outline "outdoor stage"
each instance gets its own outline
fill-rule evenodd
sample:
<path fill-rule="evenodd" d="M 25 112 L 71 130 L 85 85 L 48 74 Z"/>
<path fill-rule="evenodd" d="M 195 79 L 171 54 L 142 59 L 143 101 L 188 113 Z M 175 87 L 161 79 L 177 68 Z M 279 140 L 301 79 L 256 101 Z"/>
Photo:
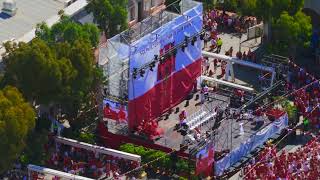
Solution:
<path fill-rule="evenodd" d="M 196 3 L 190 6 L 189 10 L 159 28 L 152 26 L 153 32 L 147 31 L 126 44 L 121 41 L 127 33 L 115 37 L 108 41 L 110 45 L 103 54 L 111 57 L 103 58 L 100 63 L 109 77 L 105 90 L 106 97 L 118 97 L 121 101 L 106 98 L 103 103 L 104 111 L 104 123 L 100 123 L 98 129 L 104 144 L 113 148 L 118 148 L 121 144 L 130 143 L 170 153 L 177 149 L 178 155 L 198 160 L 200 151 L 210 152 L 215 151 L 215 159 L 211 153 L 209 162 L 233 155 L 232 153 L 244 147 L 245 142 L 251 142 L 252 138 L 270 126 L 271 122 L 268 118 L 264 116 L 245 118 L 239 118 L 241 114 L 253 114 L 246 110 L 240 113 L 240 108 L 244 105 L 250 106 L 251 112 L 257 108 L 252 102 L 256 102 L 256 97 L 265 95 L 260 93 L 274 84 L 275 73 L 274 68 L 229 56 L 202 51 L 203 30 L 202 6 Z M 200 89 L 205 87 L 205 81 L 209 83 L 209 99 L 202 104 L 201 99 Z M 266 135 L 258 141 L 254 141 L 255 145 L 263 143 L 277 131 L 268 131 Z M 231 166 L 234 162 L 222 160 L 219 172 Z M 239 156 L 244 156 L 251 148 L 246 147 L 231 160 L 239 160 Z M 197 91 L 188 96 L 197 84 Z M 260 77 L 266 81 L 266 86 L 261 86 L 262 81 Z M 264 105 L 259 98 L 258 106 Z M 264 78 L 266 73 L 271 76 L 271 78 Z M 226 152 L 220 158 L 221 152 Z M 227 113 L 217 113 L 224 112 L 228 109 Z M 181 114 L 186 111 L 186 115 Z M 218 124 L 217 119 L 221 120 Z M 237 95 L 239 91 L 241 95 Z"/>
<path fill-rule="evenodd" d="M 212 136 L 205 141 L 192 141 L 187 145 L 185 145 L 183 136 L 177 131 L 175 127 L 179 122 L 179 115 L 182 110 L 187 111 L 187 117 L 193 116 L 193 114 L 201 110 L 210 112 L 218 106 L 223 110 L 230 105 L 230 100 L 233 93 L 231 89 L 221 87 L 216 91 L 209 93 L 209 100 L 206 100 L 204 104 L 200 104 L 200 98 L 201 96 L 199 91 L 193 94 L 176 106 L 170 111 L 163 114 L 158 120 L 159 129 L 160 128 L 164 130 L 164 134 L 153 141 L 148 140 L 135 134 L 129 133 L 127 127 L 122 124 L 108 124 L 108 130 L 112 137 L 105 141 L 107 145 L 113 143 L 119 144 L 114 147 L 124 143 L 132 143 L 155 149 L 161 150 L 165 152 L 172 152 L 173 149 L 178 150 L 184 147 L 179 153 L 180 156 L 188 157 L 196 152 L 196 150 L 201 150 L 206 143 L 212 142 L 214 145 L 216 164 L 221 164 L 215 167 L 220 167 L 216 171 L 218 175 L 221 175 L 223 171 L 229 168 L 234 164 L 238 162 L 255 148 L 262 145 L 270 138 L 281 132 L 282 129 L 286 127 L 287 122 L 283 122 L 279 128 L 274 129 L 274 122 L 270 121 L 268 117 L 259 118 L 264 122 L 258 126 L 253 122 L 258 118 L 253 116 L 248 120 L 245 115 L 241 121 L 236 117 L 228 117 L 227 119 L 224 113 L 220 126 L 214 130 L 211 129 L 215 124 L 217 118 L 213 118 L 197 128 L 201 131 L 202 140 L 206 138 L 206 133 Z M 247 94 L 245 103 L 256 97 L 257 93 L 262 93 L 255 90 L 255 93 Z M 237 108 L 230 108 L 230 113 L 237 111 Z M 241 133 L 240 123 L 242 123 L 243 130 Z M 251 71 L 252 75 L 256 74 L 256 72 Z M 244 145 L 247 141 L 250 144 Z M 241 80 L 237 79 L 235 80 L 238 82 Z M 247 84 L 241 84 L 244 85 L 251 86 Z M 259 137 L 257 139 L 252 137 Z M 241 152 L 238 152 L 240 148 Z"/>
<path fill-rule="evenodd" d="M 149 141 L 150 142 L 167 148 L 179 150 L 183 141 L 183 136 L 177 131 L 175 127 L 179 122 L 179 115 L 182 109 L 187 112 L 187 116 L 190 116 L 198 111 L 202 109 L 206 111 L 210 111 L 218 106 L 224 110 L 230 103 L 230 96 L 229 98 L 226 91 L 220 90 L 216 92 L 211 92 L 209 96 L 211 98 L 203 103 L 205 104 L 200 104 L 200 93 L 198 92 L 192 95 L 190 95 L 190 99 L 188 100 L 185 100 L 173 108 L 171 112 L 168 112 L 162 115 L 158 120 L 159 129 L 160 128 L 164 130 L 164 134 L 158 138 L 156 138 L 153 142 Z M 215 150 L 220 151 L 228 150 L 230 151 L 238 147 L 241 143 L 245 141 L 261 129 L 262 129 L 271 123 L 269 119 L 265 117 L 263 125 L 258 128 L 252 121 L 246 120 L 241 120 L 239 121 L 235 118 L 226 118 L 224 114 L 224 119 L 221 123 L 220 127 L 212 132 L 212 128 L 216 122 L 215 118 L 200 126 L 199 127 L 201 134 L 205 134 L 207 131 L 211 134 L 216 134 L 212 137 L 214 137 Z M 109 123 L 108 126 L 108 131 L 111 133 L 121 135 L 128 136 L 129 134 L 127 127 L 123 124 Z M 130 138 L 144 140 L 143 138 L 138 136 L 134 134 L 130 134 Z M 243 123 L 244 133 L 243 135 L 240 135 L 240 123 Z M 198 143 L 195 141 L 189 145 L 189 148 L 191 148 Z M 236 108 L 230 108 L 230 111 L 236 111 Z M 189 105 L 187 107 L 186 105 L 189 100 Z M 180 109 L 177 113 L 176 109 Z M 184 152 L 188 153 L 188 149 Z"/>

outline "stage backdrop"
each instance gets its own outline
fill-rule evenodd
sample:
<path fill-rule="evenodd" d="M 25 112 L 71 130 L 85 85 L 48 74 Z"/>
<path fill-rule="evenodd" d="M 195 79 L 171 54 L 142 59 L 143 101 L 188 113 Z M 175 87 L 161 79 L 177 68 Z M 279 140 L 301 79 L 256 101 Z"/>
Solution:
<path fill-rule="evenodd" d="M 184 41 L 185 36 L 191 36 L 199 33 L 202 29 L 202 4 L 199 4 L 185 13 L 166 24 L 132 44 L 132 48 L 130 52 L 130 59 L 129 63 L 130 69 L 129 88 L 129 102 L 128 106 L 129 114 L 129 127 L 131 128 L 135 127 L 143 120 L 147 121 L 159 117 L 163 112 L 176 105 L 186 98 L 192 89 L 197 77 L 199 77 L 201 73 L 201 41 L 198 36 L 198 40 L 193 47 L 190 42 L 184 53 L 180 48 L 177 52 L 176 56 L 169 58 L 163 63 L 157 63 L 152 72 L 149 68 L 145 69 L 145 73 L 143 77 L 138 74 L 136 80 L 132 76 L 133 68 L 140 68 L 141 66 L 154 60 L 154 55 L 160 55 L 164 53 L 173 46 L 179 44 Z"/>

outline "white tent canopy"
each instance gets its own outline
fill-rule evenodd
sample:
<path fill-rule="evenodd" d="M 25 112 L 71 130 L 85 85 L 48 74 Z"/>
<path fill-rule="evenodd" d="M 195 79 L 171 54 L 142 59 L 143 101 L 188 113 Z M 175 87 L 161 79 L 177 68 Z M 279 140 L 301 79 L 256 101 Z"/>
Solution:
<path fill-rule="evenodd" d="M 48 168 L 38 166 L 30 164 L 27 166 L 29 174 L 28 176 L 30 177 L 27 179 L 32 179 L 30 171 L 41 173 L 45 174 L 46 175 L 56 176 L 61 178 L 64 179 L 81 180 L 93 180 L 93 179 L 80 176 L 63 172 L 55 170 Z M 47 179 L 46 177 L 45 179 Z"/>
<path fill-rule="evenodd" d="M 95 152 L 96 152 L 121 158 L 134 161 L 141 162 L 141 156 L 133 154 L 120 151 L 112 149 L 99 146 L 93 145 L 75 140 L 56 136 L 58 137 L 55 137 L 56 142 L 71 146 L 88 150 Z"/>

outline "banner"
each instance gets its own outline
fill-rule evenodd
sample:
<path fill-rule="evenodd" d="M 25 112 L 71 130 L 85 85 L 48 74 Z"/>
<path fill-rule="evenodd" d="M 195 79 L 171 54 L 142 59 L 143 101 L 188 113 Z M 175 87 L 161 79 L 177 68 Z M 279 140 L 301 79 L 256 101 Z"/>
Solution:
<path fill-rule="evenodd" d="M 215 175 L 218 176 L 222 175 L 225 170 L 229 168 L 251 152 L 256 148 L 261 145 L 276 134 L 281 132 L 282 130 L 288 126 L 288 116 L 289 115 L 285 114 L 273 122 L 269 125 L 259 131 L 254 135 L 250 138 L 244 142 L 240 144 L 240 146 L 232 151 L 222 159 L 216 162 L 215 165 Z"/>
<path fill-rule="evenodd" d="M 212 166 L 214 162 L 214 145 L 211 143 L 210 143 L 206 145 L 204 149 L 200 150 L 196 155 L 196 175 L 202 174 L 202 173 L 207 176 L 210 176 L 212 173 Z"/>
<path fill-rule="evenodd" d="M 196 78 L 200 76 L 201 72 L 201 48 L 202 50 L 201 40 L 198 38 L 194 45 L 188 44 L 184 51 L 181 49 L 177 49 L 177 54 L 166 58 L 163 63 L 157 62 L 154 68 L 145 68 L 141 76 L 139 71 L 136 78 L 132 78 L 133 69 L 136 68 L 140 69 L 143 65 L 154 61 L 156 55 L 160 56 L 166 53 L 170 48 L 183 42 L 186 36 L 190 37 L 201 32 L 202 28 L 202 4 L 200 4 L 181 15 L 161 27 L 132 44 L 132 48 L 130 52 L 129 69 L 129 105 L 129 128 L 135 128 L 142 120 L 146 121 L 157 118 L 165 111 L 183 101 L 190 92 L 196 82 Z"/>
<path fill-rule="evenodd" d="M 104 99 L 103 101 L 104 107 L 103 112 L 104 110 L 104 118 L 108 120 L 109 119 L 117 121 L 127 122 L 128 120 L 128 118 L 127 107 L 119 103 L 108 99 Z"/>

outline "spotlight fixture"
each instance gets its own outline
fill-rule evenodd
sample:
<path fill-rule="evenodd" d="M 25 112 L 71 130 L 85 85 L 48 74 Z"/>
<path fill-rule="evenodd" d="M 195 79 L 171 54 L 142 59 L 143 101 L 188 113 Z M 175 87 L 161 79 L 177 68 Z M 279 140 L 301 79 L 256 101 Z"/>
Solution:
<path fill-rule="evenodd" d="M 132 75 L 133 79 L 136 79 L 137 77 L 137 68 L 133 68 L 133 72 Z"/>
<path fill-rule="evenodd" d="M 154 61 L 156 61 L 157 63 L 158 59 L 158 55 L 154 55 Z"/>
<path fill-rule="evenodd" d="M 184 43 L 181 48 L 182 51 L 185 52 L 185 49 L 186 47 Z"/>
<path fill-rule="evenodd" d="M 172 56 L 176 57 L 177 53 L 177 49 L 175 47 L 171 52 L 171 56 Z"/>
<path fill-rule="evenodd" d="M 189 37 L 187 36 L 185 36 L 184 41 L 187 45 L 189 41 Z"/>
<path fill-rule="evenodd" d="M 150 70 L 151 71 L 153 71 L 153 69 L 155 66 L 155 61 L 153 61 L 149 64 Z"/>
<path fill-rule="evenodd" d="M 188 41 L 189 37 L 187 36 L 185 36 L 185 38 L 181 48 L 182 48 L 183 53 L 184 52 L 186 47 L 188 47 Z"/>
<path fill-rule="evenodd" d="M 144 77 L 145 71 L 143 68 L 141 69 L 140 70 L 140 76 L 143 77 Z"/>
<path fill-rule="evenodd" d="M 200 34 L 200 40 L 204 40 L 205 34 L 205 32 L 203 30 Z"/>
<path fill-rule="evenodd" d="M 166 55 L 164 55 L 160 57 L 160 63 L 164 63 L 166 58 Z"/>
<path fill-rule="evenodd" d="M 191 45 L 194 46 L 197 40 L 197 38 L 198 37 L 194 36 L 191 41 Z"/>
<path fill-rule="evenodd" d="M 176 57 L 178 52 L 176 48 L 174 48 L 172 52 L 172 53 L 174 56 L 175 57 Z"/>

